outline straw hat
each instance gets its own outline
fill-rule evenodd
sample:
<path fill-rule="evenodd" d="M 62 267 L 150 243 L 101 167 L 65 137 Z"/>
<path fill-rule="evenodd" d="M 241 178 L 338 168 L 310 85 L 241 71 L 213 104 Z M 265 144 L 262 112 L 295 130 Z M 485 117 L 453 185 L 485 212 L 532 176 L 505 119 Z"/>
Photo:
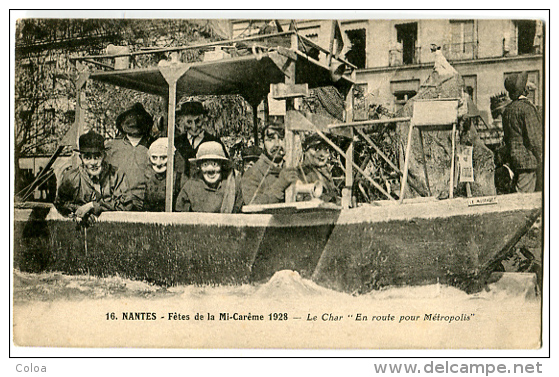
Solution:
<path fill-rule="evenodd" d="M 209 141 L 201 144 L 198 149 L 196 156 L 195 161 L 199 163 L 206 160 L 217 160 L 227 162 L 230 160 L 225 156 L 225 153 L 221 144 L 215 141 Z"/>

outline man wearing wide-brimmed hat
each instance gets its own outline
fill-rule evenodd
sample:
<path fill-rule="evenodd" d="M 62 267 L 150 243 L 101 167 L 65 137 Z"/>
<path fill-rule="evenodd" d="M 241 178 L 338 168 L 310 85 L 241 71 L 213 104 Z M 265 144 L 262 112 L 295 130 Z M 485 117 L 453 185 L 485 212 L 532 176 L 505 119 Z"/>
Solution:
<path fill-rule="evenodd" d="M 132 206 L 132 199 L 129 193 L 126 174 L 107 162 L 103 136 L 91 131 L 80 136 L 78 150 L 81 162 L 78 167 L 72 168 L 63 173 L 61 181 L 54 204 L 57 209 L 62 215 L 85 219 L 92 215 L 97 216 L 104 211 L 131 210 Z"/>
<path fill-rule="evenodd" d="M 225 154 L 221 144 L 215 141 L 209 141 L 201 144 L 198 149 L 196 157 L 192 162 L 197 168 L 193 176 L 187 179 L 178 196 L 175 209 L 179 212 L 202 212 L 225 213 L 233 213 L 240 212 L 243 203 L 242 198 L 240 183 L 232 168 L 230 159 Z"/>
<path fill-rule="evenodd" d="M 135 198 L 135 209 L 141 209 L 143 201 L 144 189 L 146 180 L 145 175 L 146 170 L 150 167 L 148 151 L 151 142 L 150 133 L 153 123 L 153 118 L 145 109 L 141 103 L 135 103 L 134 105 L 119 115 L 116 120 L 116 127 L 119 133 L 115 139 L 107 141 L 106 145 L 107 149 L 107 161 L 111 164 L 123 170 L 126 174 L 131 191 Z"/>
<path fill-rule="evenodd" d="M 514 174 L 514 185 L 517 192 L 526 192 L 541 191 L 543 180 L 543 167 L 542 163 L 543 157 L 543 126 L 536 108 L 527 98 L 527 71 L 510 75 L 506 79 L 504 85 L 512 101 L 505 109 L 502 114 L 502 120 L 507 159 Z"/>
<path fill-rule="evenodd" d="M 177 134 L 175 138 L 175 145 L 180 157 L 177 161 L 178 166 L 183 165 L 187 176 L 191 176 L 193 172 L 190 168 L 190 160 L 196 157 L 196 154 L 200 145 L 205 142 L 213 141 L 217 142 L 221 145 L 226 156 L 228 155 L 225 147 L 219 138 L 209 133 L 204 129 L 203 124 L 207 112 L 203 104 L 198 101 L 189 101 L 181 104 L 177 109 L 175 113 L 176 121 L 176 130 Z"/>

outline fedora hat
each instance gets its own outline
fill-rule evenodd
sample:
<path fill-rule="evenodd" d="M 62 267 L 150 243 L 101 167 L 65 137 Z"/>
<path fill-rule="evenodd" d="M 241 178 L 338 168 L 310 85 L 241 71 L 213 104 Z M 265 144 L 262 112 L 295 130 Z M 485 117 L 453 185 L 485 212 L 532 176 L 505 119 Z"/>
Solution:
<path fill-rule="evenodd" d="M 97 153 L 105 151 L 104 137 L 93 131 L 90 131 L 80 136 L 78 145 L 78 149 L 73 149 L 80 153 Z"/>
<path fill-rule="evenodd" d="M 118 130 L 122 133 L 136 135 L 144 135 L 148 133 L 153 124 L 153 119 L 151 115 L 147 112 L 141 103 L 135 103 L 132 107 L 123 112 L 117 117 L 116 122 L 116 126 Z M 131 118 L 136 121 L 129 123 L 124 121 Z"/>
<path fill-rule="evenodd" d="M 181 104 L 177 110 L 175 112 L 176 115 L 204 115 L 208 112 L 207 111 L 202 103 L 198 101 L 189 101 Z"/>

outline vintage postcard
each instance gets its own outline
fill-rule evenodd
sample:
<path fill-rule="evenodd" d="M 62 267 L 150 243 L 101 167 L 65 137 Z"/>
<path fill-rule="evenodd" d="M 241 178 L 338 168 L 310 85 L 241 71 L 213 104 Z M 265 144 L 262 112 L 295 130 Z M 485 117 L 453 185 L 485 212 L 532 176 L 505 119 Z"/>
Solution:
<path fill-rule="evenodd" d="M 110 11 L 102 17 L 46 12 L 14 14 L 12 146 L 13 199 L 12 220 L 12 353 L 62 355 L 66 350 L 162 349 L 361 350 L 542 350 L 548 324 L 541 318 L 547 294 L 547 209 L 544 204 L 548 111 L 547 36 L 549 12 L 490 12 L 416 13 L 368 12 L 310 17 L 308 13 L 259 17 L 237 13 L 231 17 L 202 17 L 192 12 L 163 13 L 127 12 L 125 17 Z"/>

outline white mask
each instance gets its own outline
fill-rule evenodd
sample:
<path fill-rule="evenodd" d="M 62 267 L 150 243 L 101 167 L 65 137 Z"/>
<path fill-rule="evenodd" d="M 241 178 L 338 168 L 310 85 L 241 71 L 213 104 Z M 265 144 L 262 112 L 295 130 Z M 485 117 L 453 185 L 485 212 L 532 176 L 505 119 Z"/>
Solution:
<path fill-rule="evenodd" d="M 221 166 L 219 162 L 211 160 L 207 160 L 202 162 L 200 166 L 201 171 L 203 177 L 207 184 L 212 185 L 218 182 L 221 178 Z"/>
<path fill-rule="evenodd" d="M 167 168 L 167 164 L 168 156 L 166 155 L 150 155 L 150 161 L 152 165 L 152 167 L 156 173 L 163 173 L 165 172 Z"/>

